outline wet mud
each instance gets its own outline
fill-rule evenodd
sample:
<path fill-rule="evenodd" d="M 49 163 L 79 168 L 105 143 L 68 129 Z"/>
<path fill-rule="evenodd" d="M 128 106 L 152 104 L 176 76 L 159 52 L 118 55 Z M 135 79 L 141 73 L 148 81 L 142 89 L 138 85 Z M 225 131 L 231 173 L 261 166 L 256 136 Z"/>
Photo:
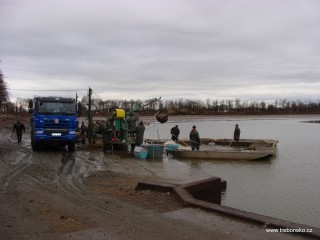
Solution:
<path fill-rule="evenodd" d="M 72 232 L 95 228 L 113 215 L 114 208 L 121 209 L 123 204 L 129 204 L 133 211 L 139 212 L 141 208 L 161 213 L 183 208 L 170 193 L 161 193 L 149 191 L 135 191 L 136 183 L 144 177 L 130 173 L 126 173 L 126 168 L 130 168 L 130 161 L 136 161 L 126 154 L 116 155 L 118 154 L 103 153 L 101 148 L 91 148 L 86 145 L 79 145 L 76 152 L 68 152 L 66 148 L 56 147 L 47 147 L 34 153 L 31 149 L 28 133 L 24 134 L 22 142 L 18 143 L 12 134 L 9 128 L 1 128 L 0 150 L 1 158 L 0 162 L 1 204 L 1 227 L 0 235 L 6 239 L 41 239 L 45 236 L 51 235 L 55 237 Z M 115 224 L 122 226 L 126 221 L 125 216 L 128 212 L 117 214 Z M 112 167 L 120 169 L 122 164 L 126 165 L 123 172 L 112 171 Z"/>

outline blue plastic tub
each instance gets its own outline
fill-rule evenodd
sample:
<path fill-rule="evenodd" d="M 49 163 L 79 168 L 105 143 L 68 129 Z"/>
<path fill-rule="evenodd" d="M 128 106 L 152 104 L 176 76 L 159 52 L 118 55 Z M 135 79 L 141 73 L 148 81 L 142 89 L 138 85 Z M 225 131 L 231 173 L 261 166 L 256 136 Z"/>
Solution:
<path fill-rule="evenodd" d="M 146 159 L 148 154 L 148 152 L 144 151 L 140 151 L 142 152 L 134 152 L 134 154 L 135 158 L 142 159 Z"/>
<path fill-rule="evenodd" d="M 168 144 L 167 146 L 167 150 L 170 151 L 177 151 L 179 147 L 179 144 Z"/>
<path fill-rule="evenodd" d="M 147 148 L 138 146 L 136 146 L 134 150 L 134 154 L 135 158 L 142 159 L 146 159 L 148 154 Z"/>
<path fill-rule="evenodd" d="M 164 147 L 163 145 L 157 144 L 150 144 L 152 145 L 148 145 L 148 154 L 147 158 L 153 159 L 157 158 L 161 158 L 163 157 Z"/>

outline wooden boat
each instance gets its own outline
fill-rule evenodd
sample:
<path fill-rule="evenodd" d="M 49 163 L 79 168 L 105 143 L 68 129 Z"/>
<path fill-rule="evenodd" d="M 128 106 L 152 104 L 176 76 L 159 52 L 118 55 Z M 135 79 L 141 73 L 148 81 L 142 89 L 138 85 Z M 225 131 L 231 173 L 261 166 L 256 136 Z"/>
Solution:
<path fill-rule="evenodd" d="M 275 150 L 270 148 L 270 152 L 268 149 L 254 150 L 213 150 L 206 149 L 206 150 L 193 151 L 190 149 L 178 149 L 180 150 L 173 151 L 169 151 L 169 153 L 176 157 L 181 158 L 198 159 L 202 159 L 206 160 L 210 159 L 231 160 L 255 160 L 269 157 L 275 154 L 272 152 Z"/>
<path fill-rule="evenodd" d="M 277 155 L 277 140 L 266 140 L 248 139 L 244 139 L 236 143 L 239 145 L 231 146 L 233 141 L 230 139 L 222 139 L 218 140 L 212 139 L 201 139 L 201 146 L 199 151 L 192 151 L 190 146 L 188 142 L 180 140 L 182 144 L 175 150 L 171 150 L 170 148 L 166 147 L 168 153 L 172 154 L 174 156 L 179 158 L 202 159 L 218 159 L 241 160 L 253 160 L 265 158 Z M 166 141 L 168 142 L 163 143 L 165 147 L 171 141 Z M 203 144 L 203 142 L 208 142 L 208 144 Z"/>
<path fill-rule="evenodd" d="M 210 139 L 209 142 L 212 142 L 218 145 L 228 146 L 237 147 L 249 147 L 252 145 L 254 145 L 264 147 L 276 147 L 278 142 L 278 140 L 266 139 L 240 139 L 239 141 L 235 141 L 232 139 Z"/>
<path fill-rule="evenodd" d="M 278 140 L 266 139 L 241 139 L 237 142 L 232 139 L 221 139 L 205 138 L 201 138 L 201 144 L 203 144 L 207 145 L 213 143 L 217 145 L 233 147 L 249 147 L 252 145 L 263 147 L 277 147 Z M 158 144 L 162 144 L 169 140 L 167 139 L 146 139 L 146 141 L 151 143 Z M 179 140 L 178 143 L 185 146 L 190 146 L 191 144 L 190 140 L 184 139 L 183 140 Z"/>

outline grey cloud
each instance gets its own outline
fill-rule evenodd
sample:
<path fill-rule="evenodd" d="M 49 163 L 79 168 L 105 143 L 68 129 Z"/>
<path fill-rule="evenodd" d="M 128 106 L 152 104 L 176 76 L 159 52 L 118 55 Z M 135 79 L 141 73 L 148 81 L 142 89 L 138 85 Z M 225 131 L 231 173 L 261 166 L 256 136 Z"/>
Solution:
<path fill-rule="evenodd" d="M 118 98 L 128 97 L 147 98 L 161 95 L 167 98 L 233 98 L 256 99 L 288 97 L 304 98 L 309 97 L 316 98 L 319 91 L 320 33 L 319 27 L 320 17 L 317 11 L 320 3 L 312 0 L 258 1 L 247 0 L 231 1 L 197 1 L 193 0 L 181 1 L 176 0 L 170 1 L 111 1 L 45 1 L 33 0 L 27 4 L 22 1 L 3 1 L 0 25 L 2 30 L 0 34 L 1 67 L 11 88 L 25 87 L 45 89 L 48 82 L 65 89 L 70 89 L 70 85 L 85 89 L 90 86 L 103 98 L 113 97 Z M 285 94 L 281 91 L 288 85 Z M 21 92 L 13 92 L 17 97 Z"/>

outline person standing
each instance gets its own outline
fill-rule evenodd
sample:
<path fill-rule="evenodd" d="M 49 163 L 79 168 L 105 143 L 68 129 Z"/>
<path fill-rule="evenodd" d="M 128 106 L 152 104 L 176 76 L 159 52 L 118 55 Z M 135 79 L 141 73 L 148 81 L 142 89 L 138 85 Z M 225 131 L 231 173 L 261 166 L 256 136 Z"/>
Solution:
<path fill-rule="evenodd" d="M 238 125 L 238 124 L 235 125 L 234 134 L 234 139 L 237 143 L 239 141 L 240 137 L 240 129 Z"/>
<path fill-rule="evenodd" d="M 197 132 L 195 124 L 192 128 L 192 130 L 190 132 L 189 139 L 190 137 L 192 151 L 197 150 L 199 150 L 200 146 L 200 139 L 198 131 Z"/>
<path fill-rule="evenodd" d="M 180 131 L 178 127 L 178 125 L 175 125 L 177 126 L 171 128 L 171 135 L 172 135 L 171 139 L 176 142 L 176 140 L 177 142 L 179 137 Z"/>
<path fill-rule="evenodd" d="M 143 125 L 143 121 L 140 121 L 138 125 L 135 130 L 136 137 L 135 141 L 135 145 L 138 146 L 142 145 L 143 141 L 144 134 L 145 128 L 144 123 Z"/>
<path fill-rule="evenodd" d="M 136 128 L 137 124 L 136 124 L 138 119 L 137 118 L 135 115 L 131 114 L 130 114 L 127 120 L 128 126 L 128 132 L 130 137 L 134 137 L 134 132 Z"/>
<path fill-rule="evenodd" d="M 138 125 L 135 129 L 134 131 L 135 135 L 135 142 L 131 144 L 131 154 L 134 154 L 134 150 L 136 146 L 139 146 L 143 144 L 143 140 L 145 128 L 143 121 L 140 121 Z"/>
<path fill-rule="evenodd" d="M 84 123 L 84 122 L 83 120 L 80 128 L 80 132 L 81 140 L 82 144 L 85 144 L 86 142 L 86 137 L 87 129 Z"/>
<path fill-rule="evenodd" d="M 21 122 L 19 121 L 21 120 L 17 120 L 17 121 L 13 126 L 13 134 L 15 130 L 16 131 L 16 135 L 17 135 L 18 142 L 21 142 L 22 138 L 22 131 L 25 132 L 25 127 L 23 123 Z"/>

